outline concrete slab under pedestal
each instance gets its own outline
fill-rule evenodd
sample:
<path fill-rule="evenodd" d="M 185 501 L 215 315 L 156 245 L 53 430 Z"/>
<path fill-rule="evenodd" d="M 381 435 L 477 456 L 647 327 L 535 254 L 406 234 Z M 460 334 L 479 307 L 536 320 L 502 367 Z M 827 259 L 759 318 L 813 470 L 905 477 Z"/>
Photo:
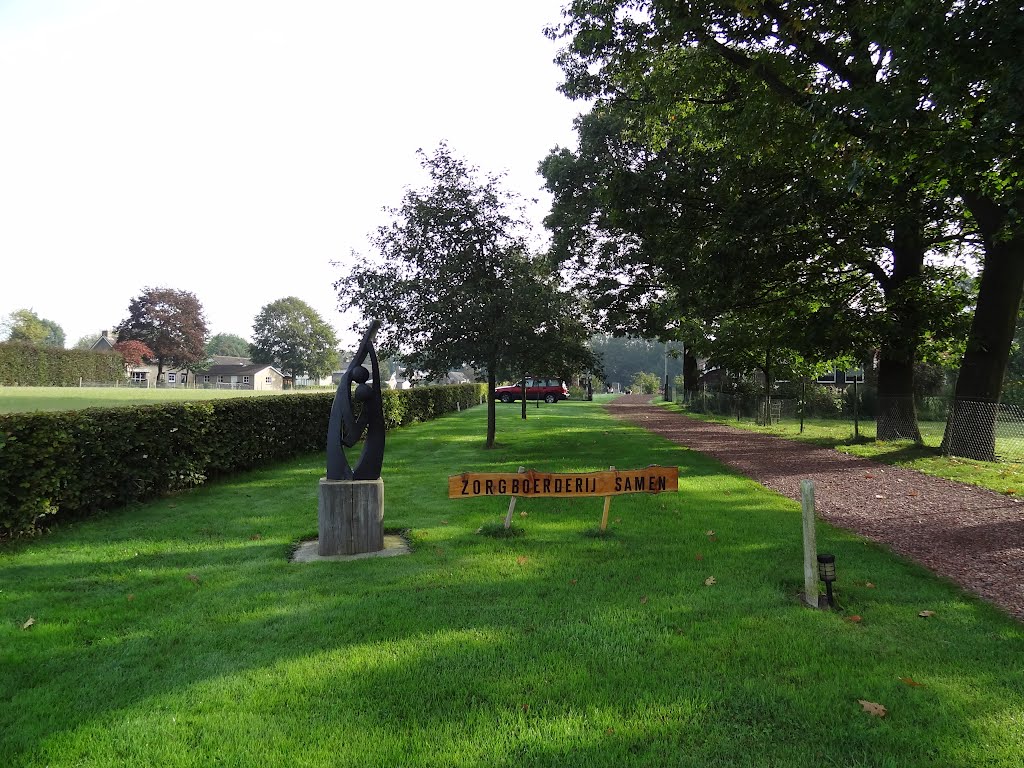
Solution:
<path fill-rule="evenodd" d="M 380 557 L 389 557 L 408 554 L 412 551 L 403 537 L 392 534 L 384 534 L 384 548 L 378 551 L 358 553 L 359 554 L 322 556 L 318 555 L 318 539 L 302 542 L 292 555 L 291 562 L 344 561 Z"/>

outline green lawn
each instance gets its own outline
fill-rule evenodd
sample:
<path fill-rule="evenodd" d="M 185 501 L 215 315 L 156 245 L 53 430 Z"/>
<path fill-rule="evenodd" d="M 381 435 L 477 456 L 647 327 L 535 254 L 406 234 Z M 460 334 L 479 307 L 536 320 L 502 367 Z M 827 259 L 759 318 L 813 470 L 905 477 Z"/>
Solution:
<path fill-rule="evenodd" d="M 76 410 L 92 407 L 109 407 L 204 399 L 221 399 L 225 398 L 282 394 L 281 390 L 264 390 L 260 391 L 217 389 L 106 387 L 0 387 L 0 413 Z M 326 391 L 322 390 L 300 390 L 296 393 L 306 391 Z"/>
<path fill-rule="evenodd" d="M 803 433 L 798 420 L 786 419 L 769 426 L 760 426 L 750 420 L 740 420 L 730 417 L 690 412 L 679 405 L 660 401 L 656 398 L 654 402 L 671 410 L 708 421 L 792 440 L 808 442 L 884 463 L 906 467 L 927 474 L 976 485 L 1009 495 L 1024 494 L 1024 463 L 1008 461 L 984 462 L 943 455 L 939 449 L 945 426 L 944 422 L 919 422 L 924 444 L 919 446 L 910 441 L 875 441 L 875 421 L 862 422 L 855 437 L 852 422 L 823 419 L 805 419 Z"/>
<path fill-rule="evenodd" d="M 485 410 L 477 408 L 390 434 L 384 471 L 387 525 L 410 530 L 413 555 L 340 563 L 289 564 L 289 548 L 316 531 L 316 489 L 324 457 L 315 456 L 61 528 L 50 535 L 0 546 L 0 749 L 4 766 L 536 766 L 1018 766 L 1024 763 L 1024 626 L 878 547 L 821 524 L 818 545 L 838 558 L 840 612 L 817 612 L 801 606 L 802 566 L 799 507 L 689 451 L 608 418 L 597 404 L 570 402 L 533 410 L 523 423 L 517 406 L 498 406 L 500 449 L 482 450 Z M 501 519 L 508 505 L 503 499 L 447 500 L 446 475 L 467 470 L 589 470 L 640 467 L 653 463 L 681 467 L 678 495 L 617 497 L 611 506 L 611 536 L 595 536 L 602 500 L 520 499 L 516 508 L 519 537 L 497 540 L 477 533 L 483 524 Z M 863 711 L 858 699 L 886 706 L 884 719 Z"/>

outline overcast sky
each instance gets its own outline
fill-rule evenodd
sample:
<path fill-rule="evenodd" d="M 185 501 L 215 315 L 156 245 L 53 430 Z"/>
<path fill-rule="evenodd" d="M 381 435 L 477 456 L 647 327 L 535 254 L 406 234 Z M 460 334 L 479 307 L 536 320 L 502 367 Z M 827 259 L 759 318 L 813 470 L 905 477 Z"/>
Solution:
<path fill-rule="evenodd" d="M 561 74 L 552 61 L 558 47 L 542 35 L 543 26 L 559 21 L 561 2 L 548 0 L 378 0 L 374 2 L 219 0 L 0 0 L 0 317 L 26 307 L 64 327 L 68 345 L 125 319 L 129 300 L 148 286 L 192 290 L 205 308 L 210 332 L 249 335 L 262 305 L 293 295 L 311 304 L 348 341 L 351 318 L 339 314 L 333 284 L 352 251 L 368 253 L 367 234 L 385 220 L 382 207 L 399 203 L 404 187 L 424 183 L 415 149 L 434 149 L 442 139 L 471 163 L 488 172 L 508 171 L 507 187 L 540 201 L 533 214 L 538 223 L 548 204 L 535 169 L 554 145 L 575 146 L 572 120 L 581 108 L 556 91 Z"/>

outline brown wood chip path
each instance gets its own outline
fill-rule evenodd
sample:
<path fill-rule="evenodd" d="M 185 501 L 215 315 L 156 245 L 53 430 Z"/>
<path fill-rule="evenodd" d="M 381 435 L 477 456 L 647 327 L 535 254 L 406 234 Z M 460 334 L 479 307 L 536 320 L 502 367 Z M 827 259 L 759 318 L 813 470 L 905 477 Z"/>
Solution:
<path fill-rule="evenodd" d="M 822 519 L 885 545 L 989 601 L 1019 619 L 1024 620 L 1024 504 L 996 492 L 927 475 L 827 449 L 687 417 L 652 404 L 650 395 L 626 395 L 608 403 L 605 408 L 613 415 L 718 460 L 742 474 L 789 498 L 800 499 L 800 480 L 814 480 L 817 512 Z"/>

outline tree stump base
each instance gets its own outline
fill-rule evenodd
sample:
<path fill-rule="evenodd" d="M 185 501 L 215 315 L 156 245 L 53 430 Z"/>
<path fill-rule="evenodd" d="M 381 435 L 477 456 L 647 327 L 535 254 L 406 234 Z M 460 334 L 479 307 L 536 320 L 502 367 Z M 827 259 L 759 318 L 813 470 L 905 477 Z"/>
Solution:
<path fill-rule="evenodd" d="M 349 555 L 379 551 L 384 548 L 383 519 L 383 480 L 329 480 L 321 477 L 319 486 L 318 521 L 319 528 L 318 553 L 321 557 L 336 555 Z"/>

